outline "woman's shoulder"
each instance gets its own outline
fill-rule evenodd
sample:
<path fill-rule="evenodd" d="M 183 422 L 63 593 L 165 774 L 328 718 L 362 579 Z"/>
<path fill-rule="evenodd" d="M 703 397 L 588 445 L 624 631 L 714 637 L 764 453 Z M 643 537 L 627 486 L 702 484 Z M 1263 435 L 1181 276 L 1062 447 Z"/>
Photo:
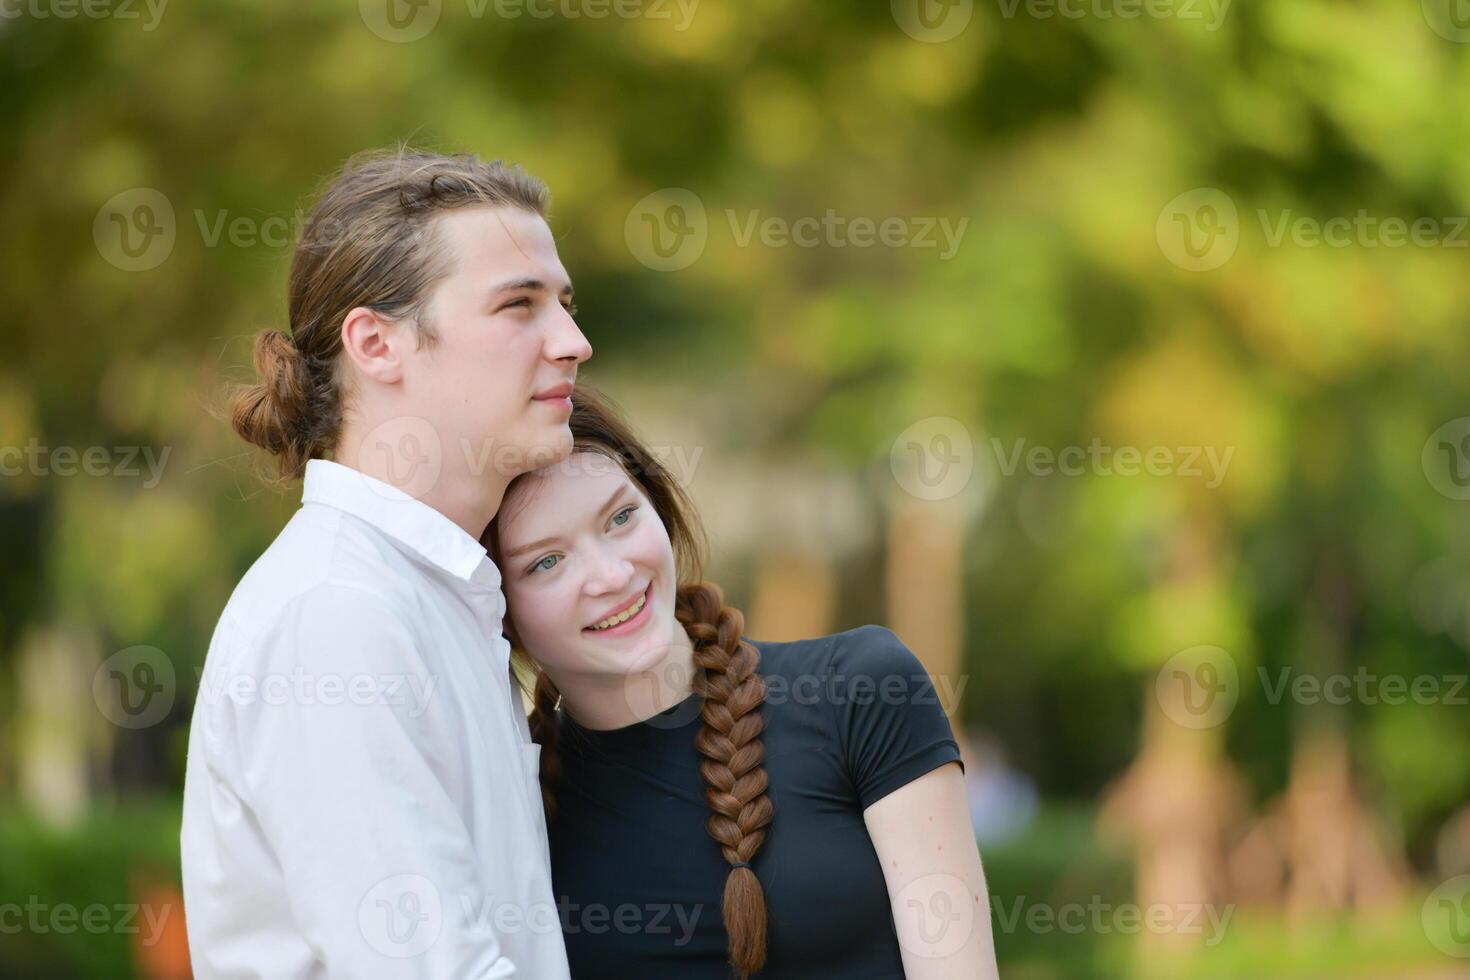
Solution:
<path fill-rule="evenodd" d="M 874 624 L 868 624 L 845 631 L 814 638 L 783 642 L 751 640 L 761 654 L 760 673 L 790 677 L 804 674 L 884 677 L 907 676 L 923 669 L 918 659 L 890 628 Z"/>
<path fill-rule="evenodd" d="M 827 726 L 827 737 L 802 743 L 822 745 L 839 755 L 861 809 L 911 780 L 960 756 L 946 708 L 922 662 L 891 629 L 876 625 L 869 625 L 811 640 L 765 645 L 760 669 L 767 685 L 767 703 L 776 707 L 770 716 L 775 730 L 810 732 L 815 727 Z"/>

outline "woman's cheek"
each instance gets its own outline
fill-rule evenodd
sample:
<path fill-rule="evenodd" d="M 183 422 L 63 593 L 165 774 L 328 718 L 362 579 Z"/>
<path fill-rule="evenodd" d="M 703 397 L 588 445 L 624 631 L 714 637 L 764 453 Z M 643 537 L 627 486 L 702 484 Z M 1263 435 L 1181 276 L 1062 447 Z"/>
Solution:
<path fill-rule="evenodd" d="M 566 634 L 573 631 L 576 625 L 576 609 L 575 598 L 563 584 L 559 584 L 526 597 L 531 606 L 531 615 L 541 648 L 550 651 L 555 651 L 565 646 L 567 639 Z"/>

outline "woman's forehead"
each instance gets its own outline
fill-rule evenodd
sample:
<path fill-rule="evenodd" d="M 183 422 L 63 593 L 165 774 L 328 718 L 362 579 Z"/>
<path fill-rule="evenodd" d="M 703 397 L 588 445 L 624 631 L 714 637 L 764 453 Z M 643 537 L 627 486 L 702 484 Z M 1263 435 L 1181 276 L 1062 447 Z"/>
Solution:
<path fill-rule="evenodd" d="M 517 482 L 503 506 L 502 528 L 520 530 L 529 519 L 539 523 L 547 511 L 552 512 L 563 525 L 568 518 L 597 511 L 612 494 L 632 482 L 619 462 L 603 453 L 591 450 L 577 450 L 563 460 L 531 472 Z M 527 535 L 555 529 L 541 528 L 526 528 Z"/>

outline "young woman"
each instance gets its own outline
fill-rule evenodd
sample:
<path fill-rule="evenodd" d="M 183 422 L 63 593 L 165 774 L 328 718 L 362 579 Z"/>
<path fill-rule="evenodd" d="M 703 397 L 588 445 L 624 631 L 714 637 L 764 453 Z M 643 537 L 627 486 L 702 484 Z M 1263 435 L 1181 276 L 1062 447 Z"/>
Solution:
<path fill-rule="evenodd" d="M 534 681 L 532 735 L 541 746 L 540 772 L 547 805 L 553 881 L 574 978 L 767 978 L 982 978 L 996 976 L 984 877 L 969 822 L 957 745 L 924 668 L 891 631 L 874 625 L 802 642 L 772 643 L 746 639 L 740 610 L 724 605 L 719 587 L 700 581 L 702 533 L 686 494 L 603 400 L 581 386 L 573 393 L 573 453 L 564 461 L 514 479 L 484 541 L 502 575 L 507 602 L 506 633 Z"/>

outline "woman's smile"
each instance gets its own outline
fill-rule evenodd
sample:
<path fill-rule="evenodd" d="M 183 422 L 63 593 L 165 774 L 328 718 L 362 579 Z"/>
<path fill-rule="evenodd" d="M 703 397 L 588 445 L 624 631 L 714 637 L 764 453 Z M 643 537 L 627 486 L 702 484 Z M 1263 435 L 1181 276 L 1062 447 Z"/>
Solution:
<path fill-rule="evenodd" d="M 622 636 L 635 632 L 643 627 L 651 619 L 651 591 L 652 581 L 634 602 L 619 615 L 627 615 L 630 610 L 632 614 L 626 619 L 609 626 L 602 625 L 608 622 L 617 620 L 617 616 L 610 617 L 597 624 L 583 628 L 582 633 L 604 637 Z"/>

